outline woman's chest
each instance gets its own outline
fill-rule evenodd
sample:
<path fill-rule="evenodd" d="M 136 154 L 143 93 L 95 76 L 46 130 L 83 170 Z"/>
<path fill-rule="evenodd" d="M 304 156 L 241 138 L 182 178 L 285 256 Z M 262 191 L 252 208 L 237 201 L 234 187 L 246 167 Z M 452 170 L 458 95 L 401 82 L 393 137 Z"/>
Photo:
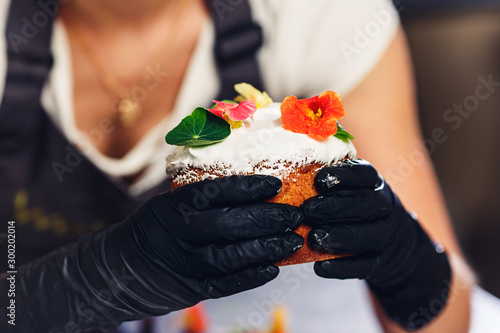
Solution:
<path fill-rule="evenodd" d="M 122 157 L 136 145 L 148 132 L 171 112 L 174 106 L 198 40 L 203 20 L 207 13 L 194 2 L 190 12 L 186 13 L 182 21 L 174 22 L 160 30 L 161 25 L 151 23 L 151 27 L 140 30 L 130 28 L 128 32 L 106 32 L 101 36 L 97 30 L 83 30 L 63 18 L 66 27 L 69 45 L 73 83 L 72 98 L 75 126 L 92 140 L 92 144 L 104 155 L 116 158 Z"/>

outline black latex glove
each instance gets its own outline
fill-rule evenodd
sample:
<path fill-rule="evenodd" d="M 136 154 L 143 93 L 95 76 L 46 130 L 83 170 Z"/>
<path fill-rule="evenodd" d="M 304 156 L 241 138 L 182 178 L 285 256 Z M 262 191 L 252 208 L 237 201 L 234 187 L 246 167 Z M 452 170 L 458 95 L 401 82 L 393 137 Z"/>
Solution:
<path fill-rule="evenodd" d="M 281 186 L 279 179 L 266 176 L 233 176 L 225 178 L 195 183 L 152 198 L 125 221 L 81 238 L 78 243 L 60 249 L 42 259 L 20 269 L 17 276 L 17 320 L 15 330 L 4 322 L 7 318 L 1 318 L 0 322 L 11 331 L 28 332 L 76 332 L 80 330 L 114 328 L 121 322 L 159 315 L 191 306 L 205 299 L 222 297 L 263 285 L 277 276 L 278 268 L 270 264 L 291 254 L 303 244 L 303 238 L 288 230 L 298 227 L 302 218 L 297 208 L 286 205 L 261 202 L 277 194 Z"/>
<path fill-rule="evenodd" d="M 356 255 L 315 263 L 314 270 L 320 277 L 341 279 L 354 278 L 365 279 L 386 313 L 393 321 L 410 330 L 422 327 L 436 316 L 443 308 L 448 296 L 451 272 L 447 257 L 440 246 L 435 246 L 416 220 L 404 208 L 394 193 L 368 162 L 361 160 L 356 160 L 321 169 L 314 181 L 320 195 L 307 200 L 302 206 L 307 222 L 315 226 L 308 235 L 314 247 L 333 253 L 356 253 Z"/>

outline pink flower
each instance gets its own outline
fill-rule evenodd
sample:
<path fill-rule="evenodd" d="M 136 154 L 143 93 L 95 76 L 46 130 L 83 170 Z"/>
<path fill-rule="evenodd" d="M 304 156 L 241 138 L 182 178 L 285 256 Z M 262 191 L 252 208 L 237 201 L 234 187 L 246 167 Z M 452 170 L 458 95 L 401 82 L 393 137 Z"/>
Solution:
<path fill-rule="evenodd" d="M 244 120 L 250 117 L 251 118 L 256 111 L 256 106 L 254 102 L 250 100 L 244 100 L 240 103 L 229 103 L 220 101 L 212 100 L 217 106 L 212 109 L 207 109 L 214 114 L 224 119 L 225 119 L 224 115 L 226 115 L 230 120 L 235 121 L 239 121 Z"/>

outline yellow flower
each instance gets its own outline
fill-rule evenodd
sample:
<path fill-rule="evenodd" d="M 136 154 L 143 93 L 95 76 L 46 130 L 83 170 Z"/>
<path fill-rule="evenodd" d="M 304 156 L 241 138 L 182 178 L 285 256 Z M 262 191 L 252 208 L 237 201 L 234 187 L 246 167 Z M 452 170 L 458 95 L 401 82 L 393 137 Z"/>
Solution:
<path fill-rule="evenodd" d="M 257 89 L 250 84 L 246 83 L 240 83 L 234 85 L 234 89 L 240 94 L 235 99 L 236 102 L 240 102 L 247 99 L 252 100 L 256 104 L 257 108 L 262 108 L 274 102 L 266 92 L 262 92 Z"/>

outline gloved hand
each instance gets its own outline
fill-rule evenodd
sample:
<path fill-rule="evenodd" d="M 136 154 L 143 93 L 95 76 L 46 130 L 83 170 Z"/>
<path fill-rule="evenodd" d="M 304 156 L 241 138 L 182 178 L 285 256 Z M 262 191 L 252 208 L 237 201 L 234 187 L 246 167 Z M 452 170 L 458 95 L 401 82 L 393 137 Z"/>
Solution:
<path fill-rule="evenodd" d="M 18 329 L 23 332 L 56 332 L 80 330 L 113 328 L 122 322 L 166 313 L 191 306 L 202 300 L 226 296 L 263 285 L 277 276 L 278 268 L 270 264 L 291 254 L 303 244 L 303 238 L 289 231 L 301 223 L 302 217 L 297 208 L 286 205 L 261 202 L 277 194 L 281 186 L 279 179 L 267 176 L 234 176 L 213 180 L 208 180 L 188 185 L 150 199 L 129 218 L 120 223 L 81 238 L 78 243 L 55 251 L 46 258 L 23 268 L 18 275 L 18 285 L 26 285 L 18 300 Z"/>
<path fill-rule="evenodd" d="M 320 195 L 307 200 L 302 205 L 306 221 L 314 226 L 309 235 L 310 241 L 314 247 L 333 253 L 355 253 L 356 255 L 315 263 L 314 270 L 320 277 L 343 279 L 354 278 L 365 279 L 387 315 L 394 321 L 407 329 L 417 329 L 425 325 L 441 311 L 447 299 L 448 295 L 451 272 L 447 257 L 440 246 L 434 245 L 417 221 L 404 208 L 397 197 L 369 163 L 358 159 L 322 169 L 315 178 L 315 184 Z M 427 311 L 424 317 L 421 312 L 423 308 Z"/>

